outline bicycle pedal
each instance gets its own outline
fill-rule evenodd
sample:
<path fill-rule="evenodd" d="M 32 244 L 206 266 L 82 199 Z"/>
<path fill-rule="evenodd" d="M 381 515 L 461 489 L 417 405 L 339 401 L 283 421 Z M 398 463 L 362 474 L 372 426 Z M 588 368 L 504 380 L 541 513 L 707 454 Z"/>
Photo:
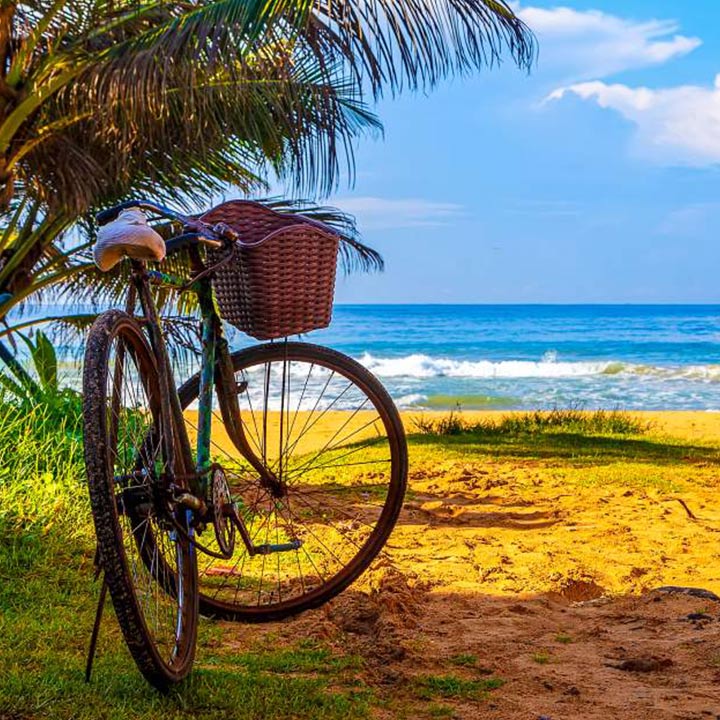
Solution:
<path fill-rule="evenodd" d="M 253 545 L 253 554 L 267 555 L 278 552 L 285 552 L 299 549 L 302 545 L 302 540 L 294 540 L 288 543 Z"/>

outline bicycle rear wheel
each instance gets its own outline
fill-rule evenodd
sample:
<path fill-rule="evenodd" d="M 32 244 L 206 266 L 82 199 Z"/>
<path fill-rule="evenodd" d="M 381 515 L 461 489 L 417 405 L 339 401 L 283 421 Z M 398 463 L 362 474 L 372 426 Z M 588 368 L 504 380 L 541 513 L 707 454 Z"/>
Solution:
<path fill-rule="evenodd" d="M 298 342 L 279 342 L 252 347 L 231 355 L 244 432 L 251 450 L 279 481 L 280 488 L 269 488 L 222 428 L 221 413 L 216 410 L 211 455 L 224 469 L 232 498 L 236 503 L 254 545 L 284 550 L 252 555 L 238 537 L 231 558 L 225 560 L 199 554 L 200 611 L 204 614 L 233 620 L 264 621 L 285 617 L 322 604 L 352 583 L 382 549 L 400 513 L 406 484 L 407 452 L 402 422 L 391 399 L 377 379 L 356 361 L 328 348 Z M 197 435 L 197 413 L 194 407 L 200 381 L 196 375 L 178 390 L 190 436 Z M 210 529 L 200 538 L 211 550 L 218 550 Z"/>
<path fill-rule="evenodd" d="M 83 380 L 84 447 L 89 489 L 101 563 L 122 632 L 137 666 L 151 684 L 163 691 L 184 678 L 190 671 L 194 659 L 198 614 L 196 553 L 188 539 L 187 511 L 175 506 L 166 490 L 166 474 L 174 460 L 173 430 L 164 427 L 159 376 L 152 352 L 137 321 L 124 312 L 114 310 L 101 315 L 94 323 L 87 342 Z"/>

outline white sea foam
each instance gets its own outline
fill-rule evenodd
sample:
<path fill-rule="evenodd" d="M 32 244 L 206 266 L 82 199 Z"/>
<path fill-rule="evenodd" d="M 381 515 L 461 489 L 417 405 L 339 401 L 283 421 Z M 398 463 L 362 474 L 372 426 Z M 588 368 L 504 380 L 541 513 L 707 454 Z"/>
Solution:
<path fill-rule="evenodd" d="M 562 362 L 546 360 L 536 362 L 510 360 L 495 362 L 484 360 L 473 361 L 444 358 L 436 358 L 422 354 L 415 354 L 397 358 L 384 358 L 365 353 L 360 359 L 361 363 L 378 376 L 383 377 L 408 377 L 423 378 L 440 377 L 471 378 L 574 377 L 601 374 L 614 364 L 609 362 Z"/>
<path fill-rule="evenodd" d="M 511 360 L 496 361 L 482 360 L 460 360 L 416 354 L 392 358 L 378 357 L 366 352 L 359 361 L 380 378 L 429 378 L 440 377 L 463 378 L 568 378 L 607 375 L 629 375 L 652 376 L 664 379 L 679 379 L 712 382 L 720 382 L 720 365 L 661 367 L 612 361 L 587 361 L 571 362 L 555 360 L 554 356 L 546 355 L 541 361 Z"/>
<path fill-rule="evenodd" d="M 411 393 L 394 398 L 396 405 L 401 408 L 411 407 L 415 407 L 420 405 L 427 400 L 427 396 L 419 393 Z"/>

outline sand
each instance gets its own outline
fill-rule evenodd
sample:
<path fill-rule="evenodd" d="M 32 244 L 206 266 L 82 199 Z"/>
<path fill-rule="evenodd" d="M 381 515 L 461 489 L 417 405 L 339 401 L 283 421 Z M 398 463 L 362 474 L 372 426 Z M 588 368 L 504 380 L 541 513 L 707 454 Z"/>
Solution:
<path fill-rule="evenodd" d="M 227 643 L 253 647 L 268 637 L 292 645 L 301 637 L 316 637 L 339 652 L 358 652 L 365 660 L 360 676 L 386 704 L 373 712 L 377 717 L 540 718 L 634 719 L 720 718 L 720 597 L 720 508 L 718 470 L 720 439 L 720 416 L 708 412 L 639 413 L 654 424 L 652 445 L 641 440 L 628 441 L 621 454 L 612 443 L 599 442 L 577 453 L 572 445 L 482 448 L 412 444 L 408 500 L 385 553 L 356 585 L 327 606 L 295 619 L 265 626 L 225 626 Z M 430 702 L 418 690 L 425 677 L 450 675 L 468 680 L 499 677 L 505 683 L 482 698 L 436 697 Z M 667 586 L 703 589 L 700 593 L 660 590 Z M 318 443 L 329 428 L 318 428 Z M 403 418 L 411 430 L 412 415 Z"/>

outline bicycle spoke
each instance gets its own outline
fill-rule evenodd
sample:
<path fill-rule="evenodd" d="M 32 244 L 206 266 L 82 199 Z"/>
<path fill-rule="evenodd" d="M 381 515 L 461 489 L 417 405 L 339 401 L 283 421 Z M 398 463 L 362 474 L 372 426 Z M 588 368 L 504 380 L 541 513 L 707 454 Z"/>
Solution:
<path fill-rule="evenodd" d="M 257 361 L 235 364 L 237 399 L 247 452 L 252 449 L 252 457 L 242 457 L 243 449 L 223 440 L 210 442 L 214 460 L 224 465 L 231 495 L 243 520 L 251 545 L 265 550 L 252 555 L 239 535 L 231 559 L 201 558 L 199 570 L 205 611 L 222 616 L 236 609 L 259 618 L 263 612 L 303 606 L 306 598 L 314 598 L 313 603 L 357 575 L 382 546 L 376 540 L 371 548 L 369 542 L 381 532 L 385 533 L 396 512 L 385 512 L 396 473 L 397 443 L 387 419 L 392 410 L 382 404 L 373 388 L 378 384 L 355 364 L 348 370 L 346 361 L 318 349 L 305 354 L 305 345 L 285 341 L 265 346 L 262 352 L 242 351 L 237 356 L 257 356 Z M 186 426 L 196 433 L 194 416 L 186 415 Z M 218 547 L 214 536 L 202 543 L 211 549 Z M 365 373 L 360 384 L 355 378 L 355 373 Z M 185 396 L 187 405 L 195 396 Z"/>
<path fill-rule="evenodd" d="M 312 458 L 299 467 L 293 469 L 293 474 L 295 474 L 316 468 L 311 464 L 325 452 L 330 452 L 335 449 L 344 445 L 347 440 L 361 432 L 367 427 L 375 423 L 376 419 L 374 418 L 343 438 L 341 441 L 330 447 L 327 445 Z M 357 446 L 352 452 L 357 452 L 365 449 L 365 446 Z M 328 443 L 329 443 L 336 437 L 337 433 L 336 434 Z M 346 422 L 341 429 L 343 429 L 347 423 Z"/>

